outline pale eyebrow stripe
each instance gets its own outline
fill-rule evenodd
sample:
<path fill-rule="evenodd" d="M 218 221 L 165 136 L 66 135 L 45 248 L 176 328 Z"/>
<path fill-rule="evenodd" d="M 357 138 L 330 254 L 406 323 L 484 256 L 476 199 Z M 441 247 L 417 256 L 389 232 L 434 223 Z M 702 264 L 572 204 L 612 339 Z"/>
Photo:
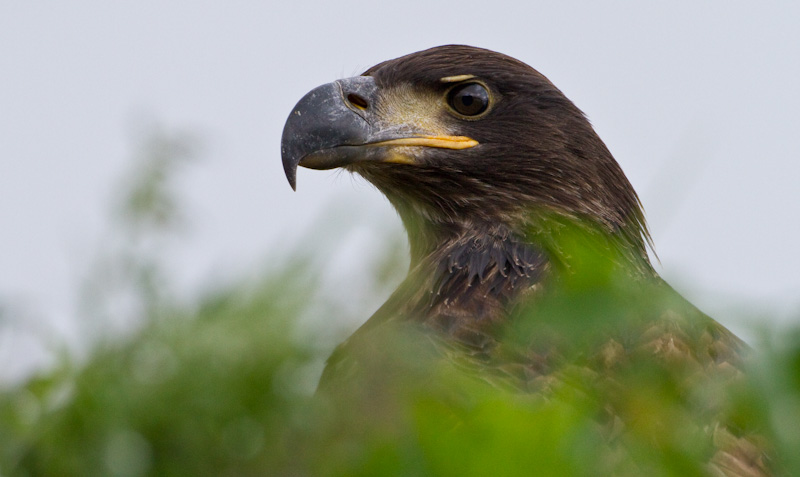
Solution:
<path fill-rule="evenodd" d="M 470 79 L 475 78 L 475 75 L 468 74 L 465 74 L 461 75 L 449 76 L 441 78 L 440 78 L 439 82 L 446 83 L 451 83 L 464 81 Z"/>

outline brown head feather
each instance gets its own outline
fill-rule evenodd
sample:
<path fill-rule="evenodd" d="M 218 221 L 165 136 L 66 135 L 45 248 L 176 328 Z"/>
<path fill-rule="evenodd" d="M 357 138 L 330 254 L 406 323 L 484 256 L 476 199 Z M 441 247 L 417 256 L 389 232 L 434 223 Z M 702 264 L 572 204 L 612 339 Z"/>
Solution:
<path fill-rule="evenodd" d="M 639 198 L 619 166 L 582 112 L 545 77 L 530 66 L 503 54 L 469 46 L 449 45 L 434 48 L 381 63 L 363 73 L 375 78 L 377 85 L 387 89 L 406 87 L 443 97 L 450 85 L 439 80 L 445 76 L 472 75 L 491 89 L 493 104 L 487 114 L 479 120 L 464 120 L 442 113 L 442 120 L 452 125 L 454 133 L 476 139 L 480 145 L 463 151 L 443 150 L 426 151 L 419 164 L 402 168 L 392 164 L 357 164 L 350 167 L 381 189 L 397 208 L 407 224 L 422 220 L 412 228 L 462 221 L 503 223 L 516 233 L 529 226 L 531 217 L 546 212 L 593 223 L 620 239 L 624 245 L 646 260 L 645 240 L 650 241 Z"/>

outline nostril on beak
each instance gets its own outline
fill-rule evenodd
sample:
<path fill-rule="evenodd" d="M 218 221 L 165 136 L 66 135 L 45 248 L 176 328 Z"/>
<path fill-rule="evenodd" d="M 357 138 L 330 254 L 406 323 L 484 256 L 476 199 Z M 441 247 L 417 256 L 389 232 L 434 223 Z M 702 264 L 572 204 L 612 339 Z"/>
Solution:
<path fill-rule="evenodd" d="M 354 106 L 362 110 L 366 110 L 369 105 L 367 101 L 362 97 L 353 93 L 349 93 L 346 98 Z"/>

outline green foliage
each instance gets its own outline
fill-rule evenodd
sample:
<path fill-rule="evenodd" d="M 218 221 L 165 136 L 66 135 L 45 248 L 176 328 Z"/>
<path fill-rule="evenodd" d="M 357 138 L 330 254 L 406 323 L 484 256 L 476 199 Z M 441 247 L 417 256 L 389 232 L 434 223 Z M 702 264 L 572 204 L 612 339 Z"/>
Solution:
<path fill-rule="evenodd" d="M 191 317 L 177 312 L 171 319 L 148 325 L 134 337 L 123 343 L 99 347 L 85 366 L 30 383 L 24 390 L 11 391 L 2 402 L 4 415 L 25 415 L 23 407 L 36 409 L 27 411 L 27 423 L 17 423 L 15 435 L 4 434 L 5 462 L 36 475 L 140 475 L 152 472 L 162 475 L 219 475 L 233 467 L 238 472 L 258 474 L 258 469 L 273 467 L 281 452 L 263 453 L 264 444 L 280 442 L 288 427 L 283 423 L 307 396 L 299 392 L 303 383 L 294 383 L 298 369 L 309 363 L 309 355 L 287 340 L 288 320 L 300 306 L 287 291 L 292 281 L 268 282 L 254 292 L 230 291 L 204 302 Z"/>
<path fill-rule="evenodd" d="M 316 261 L 304 255 L 284 260 L 259 281 L 229 285 L 185 304 L 165 294 L 152 278 L 166 276 L 153 252 L 127 243 L 107 260 L 143 306 L 135 307 L 140 328 L 126 336 L 99 340 L 85 360 L 64 359 L 60 366 L 0 393 L 0 475 L 118 476 L 249 475 L 373 476 L 378 475 L 547 475 L 570 476 L 619 475 L 678 476 L 707 475 L 704 467 L 718 442 L 754 431 L 774 448 L 773 467 L 788 475 L 800 475 L 800 328 L 765 333 L 749 366 L 749 379 L 699 379 L 691 363 L 653 361 L 632 347 L 622 360 L 617 352 L 666 310 L 690 311 L 688 307 L 662 286 L 635 286 L 606 261 L 595 262 L 580 249 L 563 250 L 586 265 L 591 273 L 563 283 L 533 307 L 521 309 L 495 356 L 475 357 L 413 326 L 388 325 L 354 337 L 353 354 L 336 373 L 346 378 L 315 394 L 316 384 L 329 351 L 325 338 L 302 324 L 304 317 L 323 314 L 326 322 L 344 321 L 319 290 Z M 157 186 L 150 179 L 131 187 L 129 227 L 141 241 L 163 232 L 175 215 L 164 205 L 166 176 L 158 174 Z M 543 376 L 525 381 L 515 359 L 547 355 L 556 344 L 561 353 Z M 86 299 L 95 304 L 120 291 L 97 279 Z M 702 329 L 680 328 L 693 340 L 702 340 Z M 728 424 L 729 432 L 706 426 L 717 419 Z M 375 265 L 376 277 L 386 278 L 386 267 Z"/>
<path fill-rule="evenodd" d="M 306 282 L 293 271 L 279 275 L 248 292 L 232 289 L 205 300 L 194 314 L 182 313 L 148 326 L 123 343 L 98 348 L 86 364 L 31 381 L 0 396 L 2 471 L 4 475 L 485 475 L 705 475 L 700 464 L 709 456 L 710 440 L 686 410 L 686 400 L 671 377 L 648 363 L 631 370 L 615 390 L 618 403 L 634 418 L 624 445 L 629 455 L 615 455 L 609 435 L 594 393 L 607 392 L 587 385 L 587 380 L 553 390 L 547 399 L 508 390 L 455 363 L 437 358 L 436 346 L 417 330 L 386 330 L 382 336 L 373 336 L 374 348 L 362 350 L 369 363 L 352 381 L 352 386 L 328 395 L 312 395 L 320 366 L 319 355 L 293 331 L 292 319 L 307 306 L 294 292 Z M 796 421 L 800 391 L 796 373 L 800 343 L 793 338 L 791 345 L 773 349 L 754 366 L 771 372 L 758 375 L 757 385 L 740 386 L 731 395 L 734 409 L 776 442 L 787 469 L 797 470 L 794 454 L 798 440 Z"/>

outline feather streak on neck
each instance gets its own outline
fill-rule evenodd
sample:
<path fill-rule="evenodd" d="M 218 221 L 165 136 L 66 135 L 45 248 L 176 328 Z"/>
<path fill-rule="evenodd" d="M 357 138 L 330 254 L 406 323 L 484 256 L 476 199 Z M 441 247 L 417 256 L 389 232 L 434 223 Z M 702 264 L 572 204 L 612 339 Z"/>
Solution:
<path fill-rule="evenodd" d="M 406 306 L 405 315 L 450 335 L 462 342 L 479 347 L 485 347 L 488 341 L 492 341 L 492 328 L 506 321 L 509 311 L 518 300 L 544 279 L 549 269 L 549 264 L 544 254 L 516 236 L 505 227 L 470 224 L 458 226 L 453 224 L 439 236 L 438 244 L 414 265 L 409 275 L 410 285 L 420 287 Z"/>

